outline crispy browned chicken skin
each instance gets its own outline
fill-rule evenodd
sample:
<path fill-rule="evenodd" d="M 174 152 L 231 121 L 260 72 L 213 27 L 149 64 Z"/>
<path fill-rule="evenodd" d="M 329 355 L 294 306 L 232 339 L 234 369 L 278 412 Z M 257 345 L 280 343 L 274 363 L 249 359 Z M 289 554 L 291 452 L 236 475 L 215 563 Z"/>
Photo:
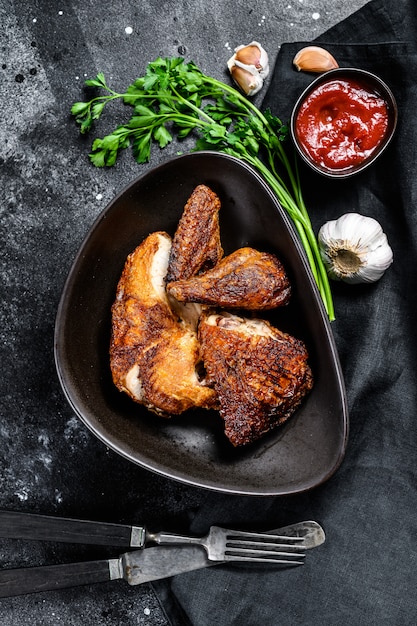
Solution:
<path fill-rule="evenodd" d="M 112 308 L 112 332 L 110 350 L 110 362 L 113 380 L 117 387 L 151 410 L 162 415 L 178 414 L 193 407 L 212 408 L 217 400 L 215 392 L 200 380 L 197 373 L 200 362 L 199 346 L 195 330 L 179 320 L 172 312 L 165 289 L 165 278 L 172 240 L 166 232 L 151 233 L 128 257 L 117 288 L 116 299 Z"/>
<path fill-rule="evenodd" d="M 250 247 L 245 247 L 237 250 L 225 257 L 212 269 L 193 277 L 168 283 L 167 288 L 169 294 L 181 302 L 194 302 L 226 308 L 243 308 L 249 310 L 265 310 L 274 308 L 287 303 L 290 297 L 291 289 L 288 277 L 282 264 L 275 255 L 264 252 L 260 252 Z"/>
<path fill-rule="evenodd" d="M 219 198 L 207 185 L 198 185 L 193 191 L 185 206 L 173 239 L 167 274 L 167 282 L 188 278 L 205 269 L 215 266 L 223 255 L 223 251 L 220 240 L 219 217 L 219 212 L 221 205 Z"/>
<path fill-rule="evenodd" d="M 215 313 L 213 307 L 248 309 L 269 309 L 286 303 L 290 295 L 290 285 L 283 267 L 274 255 L 259 252 L 251 248 L 243 248 L 222 259 L 218 215 L 220 201 L 207 186 L 198 185 L 186 205 L 173 241 L 166 232 L 151 233 L 128 257 L 117 288 L 116 299 L 112 308 L 112 332 L 110 350 L 110 364 L 115 386 L 162 417 L 177 414 L 194 407 L 219 409 L 225 423 L 225 433 L 234 447 L 251 443 L 276 426 L 286 421 L 299 405 L 314 383 L 307 361 L 308 355 L 302 342 L 274 328 L 267 321 L 239 317 L 229 312 Z M 204 380 L 200 378 L 202 361 L 206 369 Z"/>
<path fill-rule="evenodd" d="M 291 416 L 312 387 L 313 379 L 310 368 L 307 362 L 308 354 L 303 342 L 272 327 L 269 322 L 257 319 L 247 319 L 227 313 L 217 314 L 206 313 L 202 317 L 199 328 L 199 338 L 201 345 L 201 351 L 209 382 L 213 383 L 219 397 L 221 415 L 225 423 L 225 434 L 234 446 L 239 446 L 253 442 L 272 429 L 283 423 Z"/>

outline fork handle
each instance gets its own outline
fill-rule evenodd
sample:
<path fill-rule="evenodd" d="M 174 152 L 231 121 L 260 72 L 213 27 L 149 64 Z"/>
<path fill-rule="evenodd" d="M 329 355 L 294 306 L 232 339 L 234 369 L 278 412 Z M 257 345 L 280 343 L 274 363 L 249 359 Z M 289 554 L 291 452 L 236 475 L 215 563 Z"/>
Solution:
<path fill-rule="evenodd" d="M 173 544 L 194 545 L 205 547 L 204 539 L 198 537 L 186 536 L 170 532 L 165 532 L 151 533 L 147 530 L 146 539 L 149 541 L 151 541 L 161 545 Z"/>
<path fill-rule="evenodd" d="M 0 537 L 5 538 L 33 539 L 37 540 L 112 546 L 127 547 L 144 547 L 145 539 L 145 529 L 141 527 L 119 524 L 81 520 L 42 515 L 8 511 L 0 511 Z"/>

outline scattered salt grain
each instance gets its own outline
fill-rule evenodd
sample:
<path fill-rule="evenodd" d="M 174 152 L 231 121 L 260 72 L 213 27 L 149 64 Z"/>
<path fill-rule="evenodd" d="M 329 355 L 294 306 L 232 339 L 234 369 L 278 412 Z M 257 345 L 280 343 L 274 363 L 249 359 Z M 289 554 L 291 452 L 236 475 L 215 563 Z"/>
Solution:
<path fill-rule="evenodd" d="M 41 462 L 48 471 L 51 471 L 53 459 L 50 455 L 44 453 L 40 453 L 42 454 L 39 454 L 37 458 L 38 458 L 39 462 Z"/>
<path fill-rule="evenodd" d="M 131 26 L 127 26 L 125 29 L 125 33 L 128 35 L 132 34 L 133 32 L 133 28 Z"/>
<path fill-rule="evenodd" d="M 318 20 L 320 18 L 320 14 L 317 12 L 316 12 L 312 14 L 312 18 L 315 20 Z"/>
<path fill-rule="evenodd" d="M 49 444 L 49 436 L 45 433 L 41 433 L 38 437 L 38 442 L 42 444 L 45 448 L 47 448 Z"/>
<path fill-rule="evenodd" d="M 20 491 L 15 491 L 14 494 L 20 501 L 21 502 L 27 501 L 29 496 L 27 488 L 23 487 Z"/>

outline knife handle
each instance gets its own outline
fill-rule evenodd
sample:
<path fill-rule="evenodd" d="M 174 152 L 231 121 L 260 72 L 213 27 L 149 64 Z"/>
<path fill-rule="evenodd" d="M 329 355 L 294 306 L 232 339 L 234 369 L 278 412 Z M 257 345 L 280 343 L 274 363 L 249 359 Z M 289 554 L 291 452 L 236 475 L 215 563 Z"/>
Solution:
<path fill-rule="evenodd" d="M 145 542 L 145 529 L 141 527 L 126 525 L 56 517 L 52 516 L 6 511 L 0 511 L 0 537 L 5 538 L 33 539 L 37 540 L 112 546 L 142 548 Z"/>
<path fill-rule="evenodd" d="M 104 560 L 34 567 L 0 570 L 0 598 L 71 587 L 108 581 L 121 578 L 119 570 L 119 559 Z"/>

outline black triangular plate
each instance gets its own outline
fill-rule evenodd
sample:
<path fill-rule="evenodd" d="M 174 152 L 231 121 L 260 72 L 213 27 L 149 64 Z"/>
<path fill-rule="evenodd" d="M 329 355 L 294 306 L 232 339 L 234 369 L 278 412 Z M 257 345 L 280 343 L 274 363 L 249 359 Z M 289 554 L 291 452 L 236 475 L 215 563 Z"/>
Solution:
<path fill-rule="evenodd" d="M 270 189 L 251 167 L 232 157 L 214 152 L 198 152 L 174 158 L 156 167 L 134 181 L 111 202 L 94 223 L 77 255 L 65 285 L 57 314 L 55 336 L 55 355 L 58 375 L 64 391 L 74 411 L 99 439 L 129 460 L 162 475 L 197 486 L 223 492 L 251 495 L 282 495 L 306 491 L 324 482 L 337 470 L 344 456 L 348 433 L 347 403 L 342 373 L 330 325 L 302 248 L 291 224 Z M 118 281 L 127 256 L 151 231 L 164 230 L 173 235 L 185 203 L 196 185 L 205 183 L 218 194 L 222 202 L 220 214 L 222 242 L 226 253 L 245 245 L 276 253 L 287 268 L 293 287 L 292 303 L 267 315 L 273 324 L 303 340 L 307 345 L 315 381 L 314 389 L 288 423 L 252 445 L 241 449 L 232 448 L 224 435 L 222 421 L 217 413 L 199 409 L 169 420 L 157 417 L 116 390 L 112 382 L 109 367 L 110 311 Z"/>

